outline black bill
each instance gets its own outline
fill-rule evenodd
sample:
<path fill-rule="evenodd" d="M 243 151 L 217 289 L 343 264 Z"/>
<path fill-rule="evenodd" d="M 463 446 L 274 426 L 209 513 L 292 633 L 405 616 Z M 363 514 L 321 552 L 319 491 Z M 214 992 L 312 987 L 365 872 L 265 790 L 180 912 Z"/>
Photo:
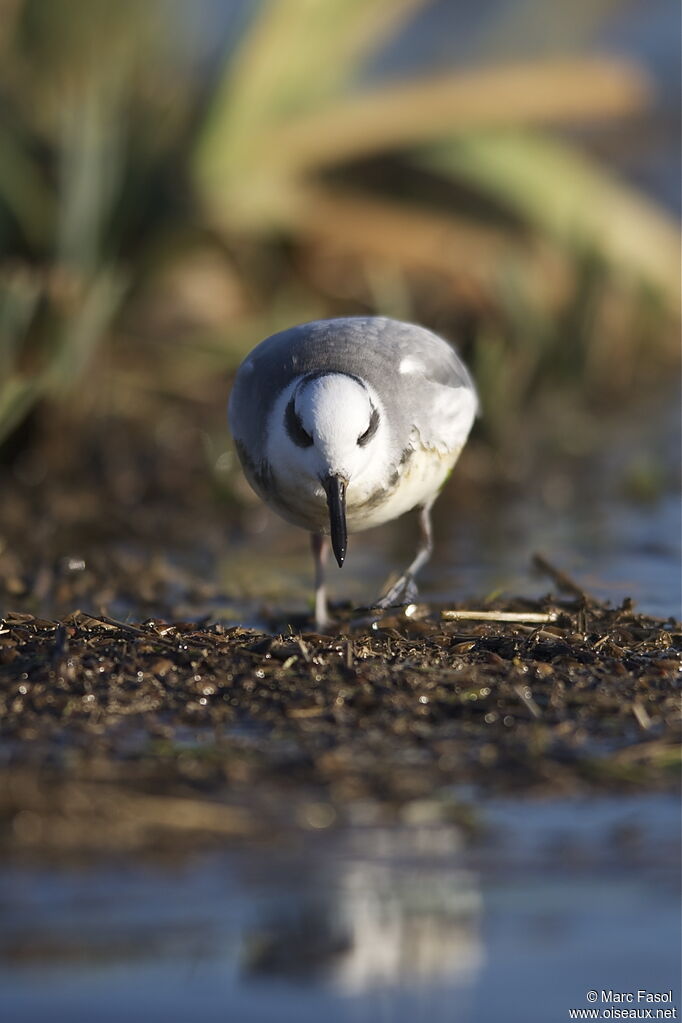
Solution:
<path fill-rule="evenodd" d="M 326 494 L 330 520 L 330 531 L 332 548 L 339 567 L 342 567 L 345 558 L 347 547 L 347 536 L 345 503 L 346 483 L 340 476 L 330 476 L 323 482 Z"/>

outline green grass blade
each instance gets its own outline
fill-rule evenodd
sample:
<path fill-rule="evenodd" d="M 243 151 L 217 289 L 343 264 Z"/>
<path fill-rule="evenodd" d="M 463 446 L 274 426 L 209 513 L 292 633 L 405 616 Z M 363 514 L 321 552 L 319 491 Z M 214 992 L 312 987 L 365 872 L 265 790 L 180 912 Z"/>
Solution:
<path fill-rule="evenodd" d="M 196 157 L 197 174 L 205 190 L 217 195 L 234 186 L 245 185 L 244 174 L 259 178 L 257 160 L 264 158 L 271 171 L 276 171 L 283 154 L 276 150 L 268 150 L 268 137 L 273 126 L 295 116 L 321 108 L 348 83 L 361 61 L 426 0 L 269 0 L 261 8 L 237 53 L 229 58 L 198 141 Z"/>
<path fill-rule="evenodd" d="M 29 154 L 18 133 L 5 124 L 0 124 L 0 202 L 4 204 L 18 224 L 25 238 L 32 245 L 41 247 L 47 243 L 54 221 L 54 199 L 45 180 L 36 163 Z"/>
<path fill-rule="evenodd" d="M 307 170 L 391 149 L 402 149 L 427 140 L 436 140 L 470 128 L 573 123 L 629 115 L 646 107 L 651 95 L 650 84 L 640 69 L 627 61 L 599 58 L 578 58 L 561 60 L 543 60 L 441 74 L 399 84 L 343 100 L 310 117 L 288 123 L 269 138 L 274 152 L 293 169 Z"/>
<path fill-rule="evenodd" d="M 539 134 L 508 131 L 470 133 L 423 153 L 418 158 L 420 165 L 471 184 L 520 214 L 537 229 L 570 250 L 579 251 L 591 248 L 598 252 L 616 269 L 648 282 L 658 288 L 676 308 L 679 297 L 680 265 L 680 240 L 678 227 L 668 215 L 653 203 L 620 182 L 572 146 Z"/>
<path fill-rule="evenodd" d="M 26 416 L 39 398 L 42 390 L 41 385 L 37 377 L 26 377 L 15 375 L 3 380 L 0 386 L 0 445 L 7 438 Z"/>

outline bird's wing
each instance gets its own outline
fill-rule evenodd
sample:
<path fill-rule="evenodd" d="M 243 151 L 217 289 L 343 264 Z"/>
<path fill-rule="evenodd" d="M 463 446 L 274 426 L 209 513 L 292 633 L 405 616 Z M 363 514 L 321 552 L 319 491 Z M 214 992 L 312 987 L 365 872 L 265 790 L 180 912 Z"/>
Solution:
<path fill-rule="evenodd" d="M 378 348 L 384 351 L 384 363 L 393 366 L 393 373 L 383 373 L 383 392 L 390 396 L 391 407 L 402 420 L 401 434 L 410 433 L 415 443 L 447 453 L 460 450 L 466 440 L 478 410 L 478 401 L 475 388 L 467 369 L 452 346 L 433 332 L 415 325 L 387 320 L 377 342 Z"/>

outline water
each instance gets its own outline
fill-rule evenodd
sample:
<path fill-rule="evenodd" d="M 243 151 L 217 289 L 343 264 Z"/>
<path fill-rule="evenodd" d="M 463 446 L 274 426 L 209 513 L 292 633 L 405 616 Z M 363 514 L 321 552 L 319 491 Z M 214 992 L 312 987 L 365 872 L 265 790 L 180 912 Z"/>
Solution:
<path fill-rule="evenodd" d="M 637 798 L 490 803 L 479 807 L 489 837 L 471 847 L 453 827 L 436 824 L 399 828 L 357 827 L 338 833 L 314 833 L 265 849 L 206 857 L 172 869 L 128 865 L 83 872 L 9 870 L 0 885 L 3 926 L 0 938 L 0 1010 L 11 1023 L 175 1020 L 357 1023 L 425 1021 L 432 1023 L 546 1023 L 568 1019 L 569 1008 L 585 1007 L 589 989 L 673 991 L 679 1007 L 679 805 L 671 796 Z"/>

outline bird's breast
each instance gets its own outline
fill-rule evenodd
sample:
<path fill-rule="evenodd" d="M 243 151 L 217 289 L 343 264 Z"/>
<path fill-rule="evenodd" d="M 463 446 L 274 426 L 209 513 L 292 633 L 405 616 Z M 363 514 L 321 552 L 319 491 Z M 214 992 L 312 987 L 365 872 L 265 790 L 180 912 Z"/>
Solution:
<path fill-rule="evenodd" d="M 459 452 L 442 453 L 434 449 L 417 446 L 406 450 L 400 463 L 395 466 L 387 478 L 368 495 L 353 494 L 352 484 L 348 487 L 347 500 L 347 523 L 349 532 L 357 532 L 385 523 L 434 498 L 445 481 L 457 458 Z"/>
<path fill-rule="evenodd" d="M 445 454 L 434 449 L 417 446 L 406 450 L 401 460 L 390 468 L 378 479 L 350 481 L 346 494 L 346 514 L 348 533 L 356 533 L 395 519 L 413 508 L 432 500 L 440 489 L 457 459 L 459 451 L 452 451 Z M 252 481 L 259 494 L 281 517 L 299 527 L 314 532 L 329 533 L 329 515 L 325 495 L 321 484 L 314 478 L 298 473 L 284 473 L 269 466 Z"/>

